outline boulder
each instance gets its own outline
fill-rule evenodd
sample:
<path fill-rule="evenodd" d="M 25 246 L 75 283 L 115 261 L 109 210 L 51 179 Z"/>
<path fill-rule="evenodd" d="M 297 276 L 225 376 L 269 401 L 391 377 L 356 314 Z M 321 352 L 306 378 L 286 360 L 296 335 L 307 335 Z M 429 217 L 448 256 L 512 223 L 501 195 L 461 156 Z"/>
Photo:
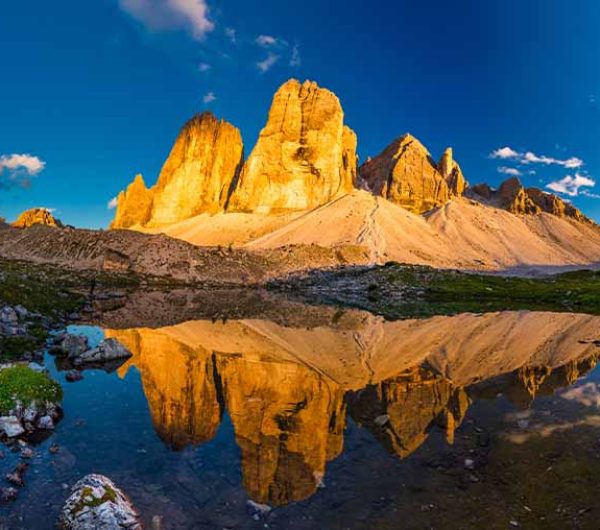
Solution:
<path fill-rule="evenodd" d="M 141 530 L 143 526 L 139 513 L 133 505 L 130 499 L 107 477 L 97 474 L 91 474 L 78 481 L 72 489 L 71 494 L 62 509 L 58 525 L 63 530 Z"/>
<path fill-rule="evenodd" d="M 110 338 L 103 341 L 95 348 L 93 348 L 69 357 L 73 364 L 77 365 L 92 364 L 97 365 L 126 359 L 132 356 L 132 353 L 119 342 L 116 339 Z"/>
<path fill-rule="evenodd" d="M 82 335 L 76 335 L 68 333 L 64 333 L 56 337 L 53 345 L 50 350 L 51 353 L 62 355 L 66 355 L 70 359 L 75 358 L 89 350 L 89 343 L 88 338 Z"/>
<path fill-rule="evenodd" d="M 15 416 L 0 416 L 0 435 L 4 435 L 9 438 L 17 437 L 24 434 L 25 430 L 22 425 L 20 420 Z"/>
<path fill-rule="evenodd" d="M 308 210 L 326 203 L 338 196 L 352 191 L 356 178 L 357 161 L 356 150 L 357 139 L 355 133 L 344 124 L 344 114 L 339 100 L 335 94 L 311 81 L 299 82 L 293 78 L 280 87 L 274 96 L 266 125 L 261 132 L 257 143 L 244 166 L 228 207 L 229 211 L 268 213 Z"/>

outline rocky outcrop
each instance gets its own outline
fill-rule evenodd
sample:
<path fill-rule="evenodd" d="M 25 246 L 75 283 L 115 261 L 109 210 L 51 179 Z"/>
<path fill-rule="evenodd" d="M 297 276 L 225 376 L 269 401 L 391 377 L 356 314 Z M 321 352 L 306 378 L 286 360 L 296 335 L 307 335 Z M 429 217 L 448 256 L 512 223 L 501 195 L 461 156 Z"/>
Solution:
<path fill-rule="evenodd" d="M 516 176 L 503 182 L 497 191 L 486 184 L 478 184 L 469 188 L 475 198 L 481 198 L 495 206 L 505 209 L 512 213 L 520 215 L 533 215 L 545 212 L 563 218 L 570 218 L 582 223 L 594 223 L 584 215 L 581 211 L 557 196 L 533 187 L 525 188 Z"/>
<path fill-rule="evenodd" d="M 465 178 L 460 167 L 457 162 L 453 160 L 453 150 L 449 146 L 444 152 L 438 164 L 438 168 L 442 176 L 446 181 L 448 185 L 450 195 L 455 196 L 461 196 L 469 185 Z"/>
<path fill-rule="evenodd" d="M 161 226 L 193 217 L 201 213 L 214 213 L 223 211 L 243 163 L 243 145 L 240 130 L 224 120 L 219 120 L 208 111 L 196 116 L 186 123 L 181 131 L 161 172 L 156 185 L 153 189 L 154 200 L 149 224 Z"/>
<path fill-rule="evenodd" d="M 90 474 L 78 481 L 74 486 L 61 512 L 58 527 L 62 530 L 142 530 L 143 526 L 140 515 L 128 497 L 108 478 L 102 475 Z"/>
<path fill-rule="evenodd" d="M 114 219 L 111 225 L 112 229 L 130 228 L 137 226 L 143 226 L 149 221 L 152 207 L 153 196 L 152 191 L 147 188 L 141 174 L 138 174 L 125 191 L 120 192 L 117 198 L 117 205 Z"/>
<path fill-rule="evenodd" d="M 208 111 L 194 117 L 184 125 L 162 169 L 156 185 L 149 189 L 145 185 L 142 176 L 138 175 L 126 191 L 119 194 L 115 216 L 111 229 L 150 226 L 165 226 L 204 213 L 214 213 L 223 211 L 236 180 L 243 160 L 243 145 L 240 131 L 228 122 L 218 119 Z"/>
<path fill-rule="evenodd" d="M 20 228 L 27 228 L 36 225 L 44 225 L 52 227 L 63 227 L 62 223 L 54 217 L 50 210 L 45 208 L 33 208 L 21 213 L 17 220 L 12 225 L 13 227 Z"/>
<path fill-rule="evenodd" d="M 344 115 L 338 98 L 331 92 L 310 81 L 302 83 L 292 79 L 279 88 L 274 97 L 266 126 L 261 132 L 257 143 L 243 169 L 228 209 L 234 211 L 267 213 L 274 212 L 308 210 L 328 202 L 337 196 L 351 191 L 356 181 L 356 134 L 344 124 Z"/>
<path fill-rule="evenodd" d="M 360 175 L 363 182 L 374 194 L 379 195 L 397 204 L 414 213 L 420 214 L 442 205 L 449 201 L 452 196 L 461 196 L 468 185 L 458 164 L 453 160 L 451 148 L 446 149 L 439 163 L 436 164 L 427 149 L 415 138 L 408 133 L 393 142 L 379 155 L 369 160 L 360 167 Z"/>

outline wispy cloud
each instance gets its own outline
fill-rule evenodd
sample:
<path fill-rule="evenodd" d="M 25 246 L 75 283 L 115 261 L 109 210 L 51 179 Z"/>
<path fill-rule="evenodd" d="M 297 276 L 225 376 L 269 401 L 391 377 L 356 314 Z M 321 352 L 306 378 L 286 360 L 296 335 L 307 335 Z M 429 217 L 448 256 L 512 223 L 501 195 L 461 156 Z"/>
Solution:
<path fill-rule="evenodd" d="M 154 31 L 160 31 L 178 29 L 187 29 L 195 40 L 201 40 L 214 29 L 214 24 L 209 17 L 209 10 L 206 0 L 119 0 L 120 7 L 133 17 L 140 21 L 147 28 Z"/>
<path fill-rule="evenodd" d="M 28 154 L 13 154 L 9 155 L 0 155 L 0 188 L 7 189 L 14 187 L 28 188 L 31 184 L 31 178 L 41 172 L 45 167 L 46 163 L 38 157 Z"/>
<path fill-rule="evenodd" d="M 295 44 L 292 49 L 292 52 L 291 57 L 289 62 L 289 66 L 294 67 L 299 67 L 301 64 L 301 57 L 300 53 L 299 46 L 298 44 Z"/>
<path fill-rule="evenodd" d="M 212 92 L 209 92 L 203 96 L 203 103 L 208 104 L 209 104 L 215 101 L 217 98 L 214 92 L 210 91 Z"/>
<path fill-rule="evenodd" d="M 228 27 L 226 27 L 224 31 L 225 34 L 230 41 L 234 44 L 236 43 L 237 39 L 237 32 L 234 28 Z"/>
<path fill-rule="evenodd" d="M 502 166 L 497 168 L 498 172 L 506 175 L 515 176 L 520 176 L 523 174 L 518 169 L 504 166 Z"/>
<path fill-rule="evenodd" d="M 576 172 L 574 176 L 568 175 L 559 180 L 548 183 L 546 187 L 552 191 L 574 197 L 580 195 L 580 188 L 589 187 L 594 187 L 596 183 L 592 178 Z M 586 190 L 582 190 L 581 194 L 585 194 Z"/>
<path fill-rule="evenodd" d="M 118 204 L 118 200 L 117 197 L 113 197 L 107 204 L 107 209 L 112 210 L 116 208 Z"/>
<path fill-rule="evenodd" d="M 198 71 L 204 73 L 208 72 L 211 68 L 211 65 L 207 63 L 200 63 L 198 66 Z"/>
<path fill-rule="evenodd" d="M 272 47 L 277 45 L 278 44 L 278 40 L 274 37 L 270 35 L 260 35 L 256 38 L 255 42 L 260 46 L 265 47 Z"/>
<path fill-rule="evenodd" d="M 583 160 L 576 157 L 572 157 L 567 159 L 559 159 L 543 155 L 537 155 L 531 151 L 519 152 L 507 146 L 495 150 L 490 153 L 490 158 L 494 159 L 511 160 L 521 164 L 533 164 L 554 165 L 558 165 L 568 169 L 576 169 L 583 166 Z"/>
<path fill-rule="evenodd" d="M 266 58 L 262 61 L 257 62 L 257 67 L 260 71 L 264 73 L 268 71 L 279 59 L 279 55 L 273 54 L 274 53 L 269 53 Z"/>

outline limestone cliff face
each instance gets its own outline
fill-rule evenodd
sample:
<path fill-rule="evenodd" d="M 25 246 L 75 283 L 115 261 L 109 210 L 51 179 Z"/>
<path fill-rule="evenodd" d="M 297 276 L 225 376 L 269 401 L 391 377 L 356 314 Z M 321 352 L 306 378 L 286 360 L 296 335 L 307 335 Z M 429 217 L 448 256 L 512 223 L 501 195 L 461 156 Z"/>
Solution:
<path fill-rule="evenodd" d="M 111 225 L 111 229 L 123 229 L 132 227 L 145 225 L 149 220 L 152 208 L 153 194 L 151 190 L 147 188 L 141 174 L 138 174 L 126 190 L 119 193 L 117 200 L 117 206 L 114 219 Z"/>
<path fill-rule="evenodd" d="M 140 174 L 126 190 L 119 194 L 116 212 L 111 228 L 128 228 L 138 226 L 160 227 L 190 218 L 202 213 L 214 213 L 223 211 L 227 202 L 243 161 L 243 144 L 240 131 L 224 120 L 219 120 L 209 112 L 195 116 L 186 123 L 178 136 L 169 156 L 162 169 L 156 185 L 148 190 Z"/>
<path fill-rule="evenodd" d="M 192 217 L 202 213 L 216 213 L 224 210 L 232 187 L 243 162 L 243 144 L 240 131 L 228 122 L 219 119 L 207 112 L 196 116 L 186 123 L 181 131 L 161 172 L 157 183 L 153 190 L 154 198 L 149 225 L 166 225 Z"/>
<path fill-rule="evenodd" d="M 62 223 L 53 216 L 50 210 L 43 208 L 34 208 L 21 213 L 16 221 L 12 225 L 13 227 L 20 228 L 26 228 L 35 225 L 44 225 L 54 227 L 63 227 Z"/>
<path fill-rule="evenodd" d="M 497 206 L 519 215 L 532 215 L 544 212 L 563 218 L 570 218 L 579 222 L 592 223 L 583 213 L 572 205 L 567 203 L 557 196 L 543 191 L 538 188 L 531 187 L 526 189 L 516 176 L 503 182 L 497 190 L 493 190 L 488 184 L 479 184 L 470 188 L 473 193 Z"/>
<path fill-rule="evenodd" d="M 415 138 L 408 133 L 393 142 L 379 155 L 367 161 L 360 169 L 360 175 L 371 191 L 415 213 L 419 214 L 440 206 L 447 202 L 451 196 L 448 184 L 438 169 L 427 149 Z"/>
<path fill-rule="evenodd" d="M 307 210 L 323 204 L 337 196 L 351 191 L 355 182 L 357 162 L 355 133 L 344 125 L 344 115 L 338 98 L 330 91 L 319 87 L 316 83 L 308 81 L 301 83 L 296 80 L 290 80 L 280 87 L 274 97 L 266 126 L 261 132 L 257 144 L 245 164 L 235 191 L 230 202 L 229 210 L 265 213 L 272 212 Z"/>

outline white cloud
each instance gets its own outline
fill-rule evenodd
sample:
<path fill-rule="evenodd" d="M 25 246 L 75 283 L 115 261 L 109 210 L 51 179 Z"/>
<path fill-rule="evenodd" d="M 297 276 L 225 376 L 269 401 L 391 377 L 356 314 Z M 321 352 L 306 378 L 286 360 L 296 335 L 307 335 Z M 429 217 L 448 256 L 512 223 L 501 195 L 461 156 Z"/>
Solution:
<path fill-rule="evenodd" d="M 538 163 L 548 165 L 559 165 L 564 167 L 568 169 L 575 169 L 580 167 L 583 165 L 583 161 L 581 159 L 574 157 L 564 160 L 562 160 L 542 155 L 538 156 L 531 152 L 527 152 L 521 156 L 521 162 L 525 164 Z"/>
<path fill-rule="evenodd" d="M 107 209 L 112 210 L 116 208 L 118 203 L 118 201 L 117 197 L 113 197 L 107 204 Z"/>
<path fill-rule="evenodd" d="M 279 59 L 279 55 L 273 54 L 274 53 L 269 53 L 266 58 L 262 61 L 257 62 L 257 67 L 260 71 L 264 73 L 268 71 Z"/>
<path fill-rule="evenodd" d="M 191 32 L 194 39 L 201 40 L 214 28 L 214 23 L 208 18 L 209 10 L 206 0 L 118 0 L 122 9 L 141 22 L 149 29 L 157 31 L 184 28 Z"/>
<path fill-rule="evenodd" d="M 209 104 L 213 102 L 218 98 L 216 96 L 213 91 L 209 92 L 203 96 L 203 101 L 205 104 Z"/>
<path fill-rule="evenodd" d="M 600 199 L 600 194 L 598 194 L 591 192 L 587 190 L 583 190 L 579 193 L 582 195 L 587 197 L 596 199 Z"/>
<path fill-rule="evenodd" d="M 490 158 L 497 159 L 510 159 L 522 164 L 533 164 L 558 165 L 568 169 L 576 169 L 583 166 L 583 160 L 576 157 L 572 157 L 567 159 L 559 159 L 542 155 L 537 155 L 530 151 L 523 153 L 517 151 L 507 146 L 502 148 L 497 149 L 490 154 Z"/>
<path fill-rule="evenodd" d="M 301 58 L 298 44 L 295 44 L 292 49 L 292 52 L 291 57 L 289 62 L 289 66 L 293 67 L 297 67 L 301 65 Z"/>
<path fill-rule="evenodd" d="M 270 47 L 275 46 L 278 44 L 278 40 L 274 37 L 269 35 L 259 35 L 256 39 L 256 43 L 261 46 L 264 47 Z"/>
<path fill-rule="evenodd" d="M 520 153 L 507 146 L 502 148 L 497 149 L 490 154 L 490 157 L 496 159 L 496 158 L 505 159 L 515 159 L 520 157 Z"/>
<path fill-rule="evenodd" d="M 587 176 L 575 172 L 575 176 L 568 175 L 558 181 L 554 181 L 547 184 L 546 187 L 552 191 L 574 197 L 580 194 L 580 188 L 585 187 L 591 187 L 595 186 L 595 181 Z M 584 193 L 585 189 L 581 192 Z"/>
<path fill-rule="evenodd" d="M 497 172 L 507 175 L 514 176 L 518 176 L 522 175 L 521 171 L 517 170 L 519 169 L 508 167 L 502 166 L 497 168 Z"/>
<path fill-rule="evenodd" d="M 235 29 L 234 28 L 226 27 L 224 31 L 226 36 L 228 37 L 231 42 L 235 44 L 237 39 L 237 33 Z"/>
<path fill-rule="evenodd" d="M 200 63 L 198 66 L 198 70 L 203 73 L 207 72 L 211 69 L 211 65 L 207 63 Z"/>
<path fill-rule="evenodd" d="M 34 156 L 27 154 L 13 154 L 9 155 L 4 155 L 0 156 L 0 174 L 5 170 L 12 172 L 25 171 L 31 176 L 35 175 L 43 170 L 46 163 L 36 156 Z"/>

